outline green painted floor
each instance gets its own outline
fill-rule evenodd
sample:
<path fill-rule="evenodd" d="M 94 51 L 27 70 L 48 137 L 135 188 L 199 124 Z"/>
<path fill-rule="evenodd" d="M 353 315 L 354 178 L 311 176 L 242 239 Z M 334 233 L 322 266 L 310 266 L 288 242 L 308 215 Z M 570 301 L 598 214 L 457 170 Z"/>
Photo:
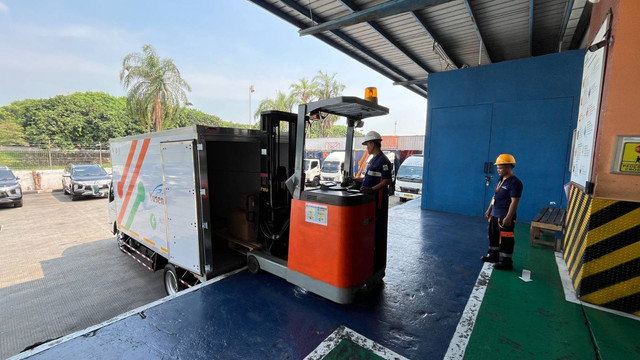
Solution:
<path fill-rule="evenodd" d="M 483 359 L 580 359 L 600 359 L 605 360 L 640 359 L 640 321 L 597 310 L 566 301 L 557 267 L 553 250 L 549 247 L 538 245 L 529 248 L 529 225 L 519 224 L 516 227 L 516 246 L 514 254 L 514 271 L 505 271 L 493 270 L 477 319 L 464 356 L 464 360 Z M 519 279 L 523 268 L 530 270 L 533 281 L 526 283 Z M 597 346 L 593 345 L 592 334 Z"/>

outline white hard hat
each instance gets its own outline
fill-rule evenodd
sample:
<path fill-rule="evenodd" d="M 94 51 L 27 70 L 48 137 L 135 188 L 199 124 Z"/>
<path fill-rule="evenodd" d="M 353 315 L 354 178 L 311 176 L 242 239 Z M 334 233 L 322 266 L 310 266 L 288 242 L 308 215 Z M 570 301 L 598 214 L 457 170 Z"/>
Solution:
<path fill-rule="evenodd" d="M 362 145 L 367 145 L 365 144 L 369 141 L 373 141 L 377 140 L 378 141 L 382 141 L 382 137 L 381 136 L 378 132 L 374 131 L 369 131 L 365 136 Z"/>

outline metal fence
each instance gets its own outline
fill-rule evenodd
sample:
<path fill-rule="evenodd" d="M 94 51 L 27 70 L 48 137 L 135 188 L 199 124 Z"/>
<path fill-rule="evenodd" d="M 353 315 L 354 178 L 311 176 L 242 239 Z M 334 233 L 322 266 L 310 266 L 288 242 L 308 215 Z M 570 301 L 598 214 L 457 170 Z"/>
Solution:
<path fill-rule="evenodd" d="M 62 169 L 68 164 L 72 163 L 77 164 L 85 164 L 90 163 L 101 164 L 104 166 L 110 166 L 110 154 L 109 150 L 103 149 L 76 149 L 70 150 L 30 147 L 20 147 L 0 146 L 0 166 L 7 166 L 14 170 Z"/>

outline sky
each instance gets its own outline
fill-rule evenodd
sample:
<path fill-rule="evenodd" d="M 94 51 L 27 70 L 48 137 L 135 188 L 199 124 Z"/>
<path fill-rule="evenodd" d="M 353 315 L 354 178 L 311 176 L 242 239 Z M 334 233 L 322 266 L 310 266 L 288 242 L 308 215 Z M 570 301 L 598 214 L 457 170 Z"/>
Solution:
<path fill-rule="evenodd" d="M 300 37 L 295 27 L 246 0 L 140 1 L 0 0 L 0 107 L 17 100 L 47 98 L 76 92 L 99 91 L 122 97 L 127 93 L 118 80 L 124 55 L 142 51 L 143 44 L 151 44 L 161 58 L 171 58 L 193 90 L 187 95 L 193 108 L 218 116 L 224 120 L 246 124 L 254 120 L 252 116 L 261 100 L 275 97 L 278 90 L 288 93 L 290 84 L 304 77 L 311 80 L 319 70 L 330 74 L 337 73 L 336 79 L 347 86 L 342 95 L 363 97 L 365 87 L 377 86 L 379 104 L 389 108 L 390 115 L 366 119 L 362 131 L 376 130 L 383 135 L 425 135 L 427 100 L 403 87 L 392 85 L 392 81 L 313 37 Z M 250 85 L 256 89 L 250 96 Z"/>

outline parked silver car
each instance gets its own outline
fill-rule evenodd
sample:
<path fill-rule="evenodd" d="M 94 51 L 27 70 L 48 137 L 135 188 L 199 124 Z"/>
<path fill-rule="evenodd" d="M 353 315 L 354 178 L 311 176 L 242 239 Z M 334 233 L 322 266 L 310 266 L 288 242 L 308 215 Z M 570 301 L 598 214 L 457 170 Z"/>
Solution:
<path fill-rule="evenodd" d="M 81 197 L 107 197 L 109 190 L 109 184 L 111 180 L 111 175 L 106 172 L 104 168 L 97 164 L 86 164 L 78 165 L 70 164 L 65 169 L 62 180 L 63 192 L 72 196 L 72 200 L 76 200 Z"/>
<path fill-rule="evenodd" d="M 13 172 L 9 168 L 5 166 L 0 166 L 0 205 L 6 204 L 11 206 L 11 204 L 15 207 L 23 207 L 22 190 L 21 186 L 18 182 L 19 178 L 15 176 Z"/>

